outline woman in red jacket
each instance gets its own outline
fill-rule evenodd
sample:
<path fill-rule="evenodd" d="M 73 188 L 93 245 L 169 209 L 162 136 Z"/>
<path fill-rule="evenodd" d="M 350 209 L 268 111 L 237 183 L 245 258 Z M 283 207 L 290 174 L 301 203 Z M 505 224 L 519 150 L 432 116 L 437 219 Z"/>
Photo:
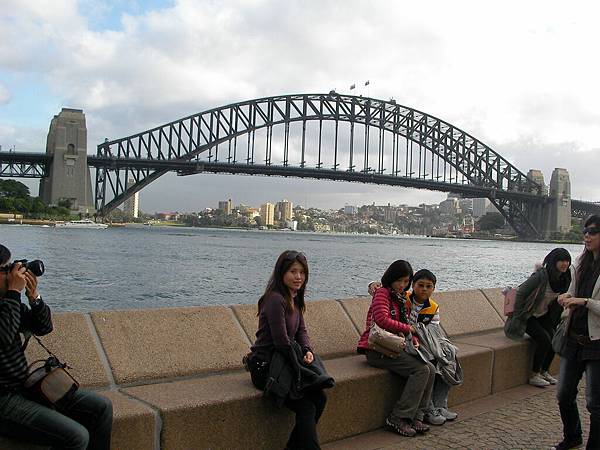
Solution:
<path fill-rule="evenodd" d="M 387 369 L 407 379 L 402 393 L 385 421 L 386 427 L 400 435 L 412 437 L 419 433 L 424 433 L 430 429 L 423 421 L 424 414 L 431 396 L 435 373 L 435 369 L 433 365 L 425 361 L 418 356 L 403 352 L 396 358 L 392 358 L 369 348 L 368 339 L 370 329 L 373 320 L 380 327 L 390 332 L 412 337 L 412 341 L 418 349 L 418 339 L 412 334 L 416 331 L 413 326 L 409 325 L 405 307 L 405 293 L 411 282 L 413 271 L 409 263 L 403 260 L 397 260 L 390 265 L 381 279 L 382 287 L 377 290 L 374 296 L 366 318 L 366 327 L 358 343 L 357 349 L 359 353 L 366 354 L 367 362 L 371 366 Z"/>

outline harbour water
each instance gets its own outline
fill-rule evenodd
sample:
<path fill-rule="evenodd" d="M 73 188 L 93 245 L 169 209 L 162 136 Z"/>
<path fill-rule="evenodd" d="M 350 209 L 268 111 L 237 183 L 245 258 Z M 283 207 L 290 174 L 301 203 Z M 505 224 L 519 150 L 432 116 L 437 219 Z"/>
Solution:
<path fill-rule="evenodd" d="M 15 259 L 42 259 L 46 265 L 46 274 L 40 278 L 41 294 L 55 311 L 82 311 L 255 303 L 264 289 L 277 256 L 285 249 L 300 250 L 306 254 L 310 268 L 307 299 L 344 298 L 365 295 L 368 281 L 380 278 L 386 267 L 395 259 L 408 259 L 415 269 L 428 268 L 438 276 L 437 290 L 452 290 L 516 285 L 524 280 L 555 244 L 387 236 L 347 235 L 270 231 L 134 226 L 101 230 L 51 228 L 34 226 L 0 225 L 0 243 L 10 248 Z M 582 251 L 582 245 L 564 245 L 574 257 Z"/>

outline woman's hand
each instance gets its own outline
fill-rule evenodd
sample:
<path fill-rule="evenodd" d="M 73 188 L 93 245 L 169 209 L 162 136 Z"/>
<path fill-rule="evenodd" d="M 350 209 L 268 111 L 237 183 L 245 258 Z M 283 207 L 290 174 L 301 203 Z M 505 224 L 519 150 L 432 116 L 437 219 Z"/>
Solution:
<path fill-rule="evenodd" d="M 416 334 L 416 328 L 412 325 L 410 325 L 410 331 L 412 334 Z"/>
<path fill-rule="evenodd" d="M 585 306 L 587 302 L 587 298 L 570 297 L 562 301 L 564 305 L 565 309 L 567 307 L 571 308 L 579 306 Z"/>
<path fill-rule="evenodd" d="M 557 300 L 559 304 L 565 308 L 568 306 L 568 305 L 564 303 L 568 301 L 568 299 L 572 298 L 572 294 L 568 293 L 564 293 L 559 295 Z"/>
<path fill-rule="evenodd" d="M 371 282 L 368 286 L 368 291 L 369 295 L 373 296 L 375 293 L 375 291 L 381 287 L 381 282 L 375 281 L 373 282 Z"/>
<path fill-rule="evenodd" d="M 311 364 L 314 360 L 314 356 L 312 352 L 308 350 L 304 356 L 304 362 L 308 364 Z"/>

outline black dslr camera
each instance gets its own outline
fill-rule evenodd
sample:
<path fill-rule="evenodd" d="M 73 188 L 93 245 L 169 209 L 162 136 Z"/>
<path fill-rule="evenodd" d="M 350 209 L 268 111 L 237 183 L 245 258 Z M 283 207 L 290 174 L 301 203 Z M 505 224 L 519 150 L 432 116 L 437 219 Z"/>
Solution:
<path fill-rule="evenodd" d="M 20 260 L 16 260 L 9 264 L 1 268 L 0 267 L 0 271 L 8 272 L 12 270 L 16 263 L 21 263 L 21 266 L 24 267 L 38 277 L 43 275 L 45 271 L 44 263 L 40 260 L 29 261 L 25 259 Z"/>

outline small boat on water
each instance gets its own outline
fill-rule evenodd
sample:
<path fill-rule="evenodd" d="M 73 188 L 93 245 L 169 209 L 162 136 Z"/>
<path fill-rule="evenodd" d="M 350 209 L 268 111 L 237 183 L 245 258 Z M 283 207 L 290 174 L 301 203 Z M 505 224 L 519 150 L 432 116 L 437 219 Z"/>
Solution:
<path fill-rule="evenodd" d="M 108 224 L 95 222 L 90 219 L 82 219 L 80 220 L 76 220 L 64 222 L 56 223 L 54 227 L 61 228 L 71 228 L 92 229 L 103 229 L 108 228 Z"/>

